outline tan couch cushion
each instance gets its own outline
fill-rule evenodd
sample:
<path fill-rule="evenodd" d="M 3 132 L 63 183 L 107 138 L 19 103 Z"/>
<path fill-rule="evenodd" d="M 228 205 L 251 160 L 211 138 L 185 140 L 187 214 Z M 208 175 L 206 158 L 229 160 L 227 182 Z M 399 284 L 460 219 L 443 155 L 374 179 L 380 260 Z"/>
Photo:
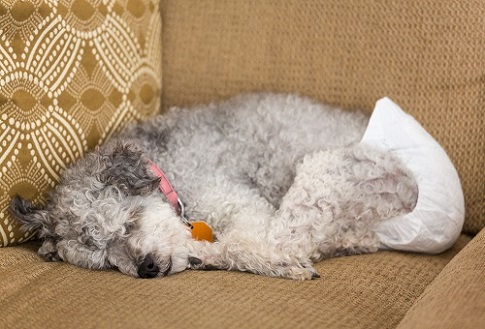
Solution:
<path fill-rule="evenodd" d="M 216 271 L 200 272 L 188 271 L 164 278 L 148 280 L 134 279 L 113 271 L 98 272 L 81 269 L 65 263 L 44 263 L 34 254 L 35 243 L 0 249 L 0 276 L 2 280 L 0 287 L 0 319 L 4 328 L 246 328 L 394 328 L 420 294 L 450 260 L 470 239 L 462 234 L 455 246 L 449 252 L 436 256 L 391 252 L 380 252 L 376 254 L 329 259 L 315 265 L 322 278 L 313 281 L 301 282 L 263 277 L 244 273 Z"/>
<path fill-rule="evenodd" d="M 485 112 L 484 108 L 485 72 L 485 19 L 485 2 L 481 1 L 429 0 L 393 1 L 308 1 L 294 0 L 266 1 L 164 0 L 164 84 L 163 97 L 165 106 L 204 102 L 245 91 L 266 90 L 296 92 L 315 97 L 323 101 L 347 107 L 362 108 L 369 112 L 378 98 L 388 96 L 417 118 L 448 152 L 461 177 L 466 199 L 466 217 L 465 231 L 476 233 L 485 225 L 485 151 Z"/>
<path fill-rule="evenodd" d="M 484 327 L 485 319 L 485 230 L 482 230 L 444 269 L 414 304 L 400 324 L 398 329 L 438 329 L 455 328 L 472 329 Z"/>
<path fill-rule="evenodd" d="M 20 232 L 18 226 L 13 224 L 8 212 L 8 205 L 12 196 L 19 194 L 39 204 L 45 200 L 47 190 L 51 189 L 59 179 L 59 172 L 95 145 L 104 141 L 125 123 L 131 120 L 148 117 L 158 112 L 161 86 L 161 20 L 158 1 L 152 0 L 107 1 L 95 0 L 30 1 L 8 0 L 0 3 L 0 246 L 22 242 L 32 234 Z"/>

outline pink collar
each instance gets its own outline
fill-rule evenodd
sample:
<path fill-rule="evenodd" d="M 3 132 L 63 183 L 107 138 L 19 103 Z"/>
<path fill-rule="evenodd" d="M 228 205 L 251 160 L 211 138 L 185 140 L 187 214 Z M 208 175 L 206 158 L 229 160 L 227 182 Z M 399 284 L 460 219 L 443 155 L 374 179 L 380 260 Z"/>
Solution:
<path fill-rule="evenodd" d="M 153 172 L 160 180 L 159 189 L 166 197 L 174 209 L 184 222 L 191 230 L 192 237 L 197 240 L 207 241 L 213 244 L 214 238 L 211 227 L 203 221 L 193 222 L 189 222 L 185 216 L 184 206 L 168 179 L 162 170 L 153 162 L 149 160 L 150 167 Z"/>
<path fill-rule="evenodd" d="M 162 170 L 153 162 L 149 160 L 150 168 L 153 172 L 160 180 L 159 189 L 163 193 L 178 215 L 182 217 L 185 222 L 190 225 L 188 221 L 184 216 L 184 207 L 175 190 L 172 186 L 170 182 Z"/>

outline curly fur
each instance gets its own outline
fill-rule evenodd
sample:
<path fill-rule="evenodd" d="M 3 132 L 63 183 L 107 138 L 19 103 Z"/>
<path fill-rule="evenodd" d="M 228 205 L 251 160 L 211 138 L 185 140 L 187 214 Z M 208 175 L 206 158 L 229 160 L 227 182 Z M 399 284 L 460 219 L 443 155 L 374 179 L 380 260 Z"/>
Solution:
<path fill-rule="evenodd" d="M 189 269 L 220 269 L 246 271 L 271 276 L 303 280 L 319 277 L 311 264 L 327 257 L 378 251 L 379 242 L 374 232 L 375 223 L 410 212 L 416 203 L 417 187 L 413 177 L 400 161 L 384 150 L 374 149 L 358 144 L 369 120 L 362 113 L 343 111 L 293 95 L 252 94 L 238 97 L 222 103 L 188 109 L 175 108 L 152 120 L 132 126 L 64 171 L 60 183 L 51 195 L 49 203 L 42 209 L 19 197 L 12 202 L 12 214 L 28 229 L 35 229 L 44 242 L 38 253 L 48 261 L 66 261 L 79 266 L 95 269 L 118 268 L 121 272 L 136 277 L 151 277 L 167 275 Z M 158 190 L 158 178 L 150 171 L 149 160 L 163 169 L 186 205 L 186 216 L 192 220 L 205 220 L 214 230 L 218 241 L 213 244 L 192 239 L 190 231 Z"/>

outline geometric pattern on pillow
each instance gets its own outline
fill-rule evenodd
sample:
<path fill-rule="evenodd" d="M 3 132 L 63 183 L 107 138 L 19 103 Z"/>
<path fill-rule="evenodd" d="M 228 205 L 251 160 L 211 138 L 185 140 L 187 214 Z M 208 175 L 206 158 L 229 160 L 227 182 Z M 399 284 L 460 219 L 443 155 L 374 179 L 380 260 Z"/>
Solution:
<path fill-rule="evenodd" d="M 0 247 L 27 241 L 35 232 L 23 232 L 10 217 L 8 209 L 11 198 L 18 194 L 40 205 L 44 203 L 49 191 L 55 186 L 63 169 L 90 149 L 106 140 L 128 122 L 150 117 L 159 112 L 161 89 L 161 20 L 159 0 L 89 0 L 31 1 L 9 0 L 0 2 Z"/>

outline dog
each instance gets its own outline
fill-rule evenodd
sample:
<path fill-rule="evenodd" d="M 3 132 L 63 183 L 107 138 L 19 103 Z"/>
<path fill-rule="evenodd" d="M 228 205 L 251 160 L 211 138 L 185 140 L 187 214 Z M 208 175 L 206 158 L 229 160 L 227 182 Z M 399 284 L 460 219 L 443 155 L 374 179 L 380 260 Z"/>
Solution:
<path fill-rule="evenodd" d="M 401 161 L 385 150 L 373 148 L 360 143 L 369 118 L 361 112 L 340 110 L 297 95 L 254 93 L 235 97 L 222 102 L 191 108 L 173 108 L 151 120 L 132 125 L 63 171 L 58 186 L 51 192 L 48 203 L 41 208 L 18 196 L 12 200 L 11 212 L 25 230 L 35 230 L 42 243 L 37 253 L 46 261 L 63 261 L 89 269 L 115 269 L 133 277 L 145 278 L 162 277 L 189 269 L 202 270 L 233 270 L 298 280 L 310 280 L 320 277 L 311 264 L 330 257 L 376 252 L 380 246 L 375 232 L 376 223 L 411 212 L 416 204 L 418 191 L 414 177 Z M 215 242 L 194 239 L 191 234 L 191 222 L 202 219 L 213 231 Z"/>

